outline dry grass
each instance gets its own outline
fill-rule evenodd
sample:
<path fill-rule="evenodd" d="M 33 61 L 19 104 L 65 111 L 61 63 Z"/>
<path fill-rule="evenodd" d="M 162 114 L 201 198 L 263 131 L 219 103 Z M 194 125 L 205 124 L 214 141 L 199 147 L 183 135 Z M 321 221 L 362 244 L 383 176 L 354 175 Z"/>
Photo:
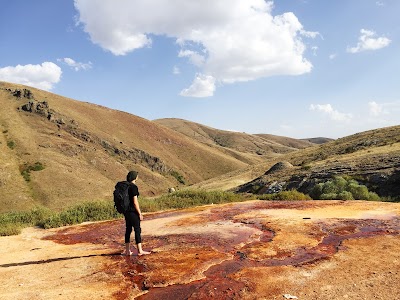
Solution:
<path fill-rule="evenodd" d="M 200 124 L 186 120 L 170 118 L 155 120 L 155 122 L 174 130 L 200 142 L 210 145 L 231 149 L 239 152 L 240 153 L 251 153 L 260 156 L 266 156 L 269 158 L 276 153 L 281 154 L 295 151 L 299 149 L 315 146 L 316 145 L 306 141 L 285 137 L 272 135 L 262 134 L 253 135 L 240 132 L 226 131 L 213 128 Z"/>
<path fill-rule="evenodd" d="M 193 184 L 246 166 L 257 161 L 250 156 L 245 157 L 248 162 L 238 159 L 236 154 L 210 147 L 148 120 L 123 112 L 66 98 L 55 94 L 24 86 L 0 82 L 0 167 L 0 211 L 7 211 L 11 209 L 28 210 L 36 204 L 56 208 L 82 201 L 90 201 L 96 199 L 110 199 L 116 181 L 123 180 L 129 168 L 139 170 L 139 184 L 142 195 L 153 196 L 166 192 L 169 188 L 183 185 L 172 175 L 175 170 L 181 175 L 186 184 Z M 25 98 L 17 99 L 8 90 L 27 88 L 33 92 L 36 101 L 47 101 L 50 108 L 61 115 L 66 124 L 60 126 L 37 114 L 20 111 L 16 109 L 28 102 Z M 147 157 L 132 159 L 122 157 L 106 149 L 103 143 L 122 150 L 140 149 Z M 21 166 L 35 164 L 37 161 L 47 167 L 43 170 L 30 173 L 30 182 L 25 181 L 20 171 Z M 153 168 L 149 157 L 165 167 L 164 172 Z M 72 134 L 68 127 L 76 129 L 78 134 Z M 87 136 L 79 138 L 79 134 Z M 12 140 L 13 148 L 9 146 Z"/>
<path fill-rule="evenodd" d="M 227 190 L 257 178 L 278 161 L 287 161 L 296 166 L 323 166 L 333 161 L 353 163 L 368 162 L 373 164 L 374 155 L 399 155 L 400 147 L 400 126 L 389 127 L 357 134 L 321 145 L 298 150 L 305 145 L 293 139 L 270 136 L 268 141 L 265 137 L 222 131 L 191 122 L 185 123 L 181 133 L 166 127 L 161 121 L 153 122 L 127 113 L 88 103 L 81 102 L 29 87 L 37 101 L 47 101 L 51 109 L 62 117 L 66 124 L 58 125 L 37 114 L 18 111 L 17 108 L 26 103 L 27 99 L 17 99 L 5 88 L 22 89 L 27 87 L 0 82 L 0 187 L 0 212 L 12 210 L 28 210 L 38 204 L 54 209 L 58 209 L 79 202 L 98 200 L 110 200 L 115 182 L 124 179 L 128 169 L 136 169 L 140 173 L 138 183 L 142 195 L 151 197 L 167 192 L 169 187 L 183 187 L 182 182 L 195 188 Z M 42 170 L 29 172 L 29 181 L 25 180 L 20 170 L 25 166 L 33 166 L 36 162 L 46 167 Z M 138 157 L 124 157 L 112 150 L 117 149 L 121 153 L 137 149 L 142 151 Z M 265 155 L 254 154 L 255 149 L 265 149 Z M 183 122 L 174 120 L 169 126 L 177 126 Z M 156 168 L 163 165 L 163 170 Z"/>

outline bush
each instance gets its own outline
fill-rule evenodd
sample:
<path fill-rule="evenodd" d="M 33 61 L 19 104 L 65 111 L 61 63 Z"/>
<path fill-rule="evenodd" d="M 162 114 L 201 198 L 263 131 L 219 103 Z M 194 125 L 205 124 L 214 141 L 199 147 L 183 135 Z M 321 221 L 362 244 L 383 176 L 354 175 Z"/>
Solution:
<path fill-rule="evenodd" d="M 52 213 L 49 209 L 39 206 L 37 206 L 29 211 L 23 212 L 12 212 L 0 214 L 0 236 L 19 234 L 22 228 L 30 226 L 38 225 L 39 222 Z"/>
<path fill-rule="evenodd" d="M 14 141 L 10 140 L 11 141 L 7 141 L 7 145 L 10 149 L 14 149 L 16 145 Z"/>
<path fill-rule="evenodd" d="M 170 173 L 179 183 L 184 184 L 185 184 L 185 181 L 183 176 L 176 171 L 171 171 Z"/>
<path fill-rule="evenodd" d="M 178 209 L 191 207 L 210 204 L 216 204 L 223 203 L 236 202 L 245 200 L 244 196 L 240 194 L 236 194 L 232 192 L 220 191 L 191 190 L 190 190 L 183 190 L 179 191 L 160 196 L 160 197 L 152 199 L 141 199 L 140 202 L 141 210 L 144 212 L 152 212 L 161 210 L 172 209 Z"/>
<path fill-rule="evenodd" d="M 317 184 L 312 190 L 310 194 L 313 199 L 330 200 L 370 200 L 377 201 L 381 198 L 375 193 L 368 191 L 368 188 L 364 185 L 360 185 L 356 180 L 346 177 L 337 176 L 332 179 L 326 182 Z"/>
<path fill-rule="evenodd" d="M 312 200 L 312 198 L 311 197 L 307 195 L 302 193 L 295 190 L 292 190 L 288 191 L 283 191 L 278 193 L 270 194 L 265 194 L 260 196 L 259 199 L 262 200 Z"/>
<path fill-rule="evenodd" d="M 20 167 L 20 172 L 24 179 L 28 182 L 31 180 L 30 176 L 30 172 L 33 171 L 40 171 L 44 169 L 45 167 L 42 163 L 38 162 L 35 162 L 33 165 L 25 164 L 21 166 Z"/>
<path fill-rule="evenodd" d="M 97 201 L 93 202 L 87 202 L 80 204 L 75 205 L 71 207 L 64 211 L 58 213 L 54 213 L 41 220 L 37 225 L 44 228 L 53 228 L 68 225 L 78 224 L 83 222 L 92 221 L 96 221 L 114 219 L 118 218 L 122 216 L 116 210 L 112 201 Z"/>
<path fill-rule="evenodd" d="M 25 212 L 13 212 L 0 214 L 0 235 L 10 235 L 19 234 L 22 228 L 30 226 L 38 226 L 47 229 L 76 224 L 88 221 L 93 221 L 108 220 L 122 218 L 122 215 L 118 213 L 114 207 L 114 201 L 94 201 L 78 204 L 59 212 L 55 212 L 43 207 L 36 207 L 29 211 Z M 151 212 L 170 209 L 177 209 L 190 207 L 209 204 L 226 203 L 247 200 L 246 196 L 230 192 L 218 191 L 209 191 L 199 190 L 195 191 L 191 190 L 183 190 L 158 197 L 153 199 L 139 198 L 140 205 L 142 212 Z"/>

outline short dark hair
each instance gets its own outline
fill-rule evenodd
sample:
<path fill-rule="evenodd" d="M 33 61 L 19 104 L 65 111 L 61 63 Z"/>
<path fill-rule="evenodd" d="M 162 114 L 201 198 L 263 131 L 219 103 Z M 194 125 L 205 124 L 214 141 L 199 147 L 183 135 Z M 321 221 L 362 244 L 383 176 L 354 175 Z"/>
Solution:
<path fill-rule="evenodd" d="M 138 175 L 138 172 L 134 171 L 129 171 L 127 175 L 127 181 L 130 182 L 136 179 Z"/>

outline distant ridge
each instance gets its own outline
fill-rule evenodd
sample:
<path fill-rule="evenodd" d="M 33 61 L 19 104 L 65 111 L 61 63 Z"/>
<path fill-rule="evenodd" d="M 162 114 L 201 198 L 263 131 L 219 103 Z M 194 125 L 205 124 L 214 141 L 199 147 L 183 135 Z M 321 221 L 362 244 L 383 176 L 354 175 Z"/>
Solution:
<path fill-rule="evenodd" d="M 334 140 L 334 139 L 323 137 L 316 137 L 314 138 L 308 138 L 302 139 L 300 140 L 307 141 L 308 141 L 315 144 L 323 144 Z"/>
<path fill-rule="evenodd" d="M 269 158 L 274 157 L 278 154 L 287 153 L 314 146 L 316 145 L 308 141 L 304 141 L 286 137 L 263 134 L 256 134 L 256 135 L 239 132 L 227 131 L 217 129 L 207 126 L 186 120 L 171 118 L 153 120 L 157 123 L 167 127 L 205 144 L 221 147 L 234 150 L 245 153 L 267 156 Z"/>

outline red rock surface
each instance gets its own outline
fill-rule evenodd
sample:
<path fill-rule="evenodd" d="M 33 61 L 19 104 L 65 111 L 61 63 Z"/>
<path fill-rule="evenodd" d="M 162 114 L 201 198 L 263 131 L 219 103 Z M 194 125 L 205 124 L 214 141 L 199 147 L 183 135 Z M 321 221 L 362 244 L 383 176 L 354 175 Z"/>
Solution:
<path fill-rule="evenodd" d="M 19 236 L 0 238 L 0 299 L 211 299 L 284 299 L 290 295 L 303 299 L 400 299 L 400 208 L 400 204 L 357 201 L 309 201 L 283 202 L 251 201 L 242 203 L 208 206 L 192 209 L 147 215 L 142 224 L 144 250 L 153 250 L 151 255 L 125 257 L 120 255 L 123 249 L 124 220 L 92 223 L 51 230 L 27 229 Z"/>

